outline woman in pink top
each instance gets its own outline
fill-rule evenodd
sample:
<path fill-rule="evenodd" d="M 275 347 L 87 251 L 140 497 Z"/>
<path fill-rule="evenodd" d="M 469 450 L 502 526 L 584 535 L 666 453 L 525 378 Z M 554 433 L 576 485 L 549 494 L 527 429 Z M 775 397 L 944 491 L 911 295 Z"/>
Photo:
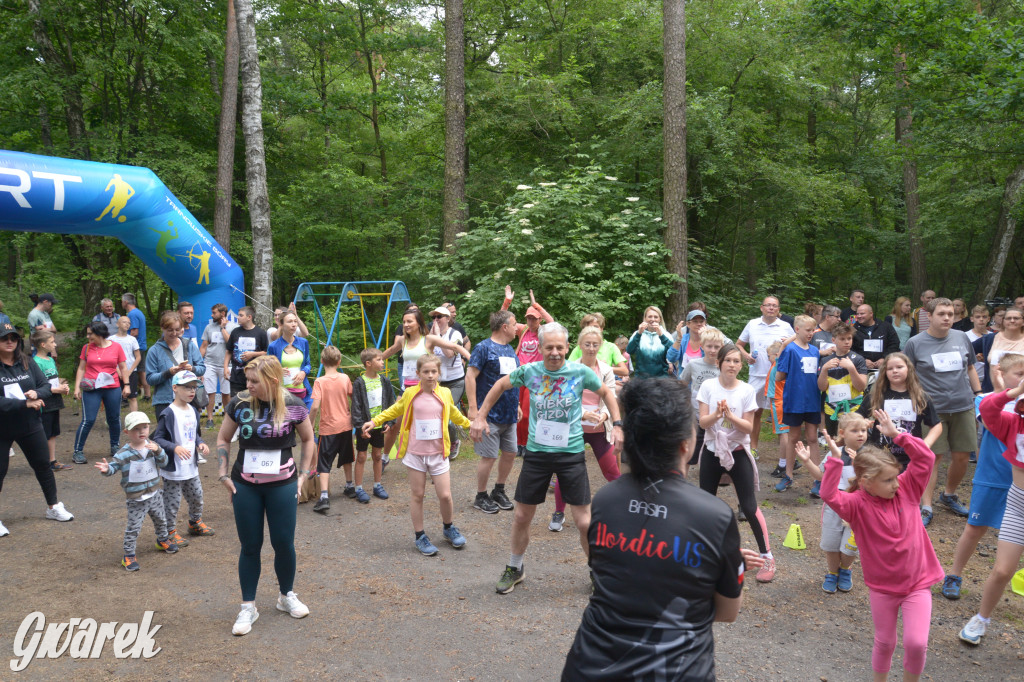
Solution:
<path fill-rule="evenodd" d="M 878 431 L 896 442 L 910 456 L 910 464 L 902 475 L 898 463 L 889 452 L 870 445 L 861 449 L 854 459 L 855 478 L 851 479 L 847 493 L 838 490 L 843 467 L 839 447 L 826 435 L 832 455 L 825 462 L 820 497 L 852 528 L 859 549 L 865 583 L 869 589 L 871 609 L 875 630 L 872 664 L 875 682 L 886 681 L 897 639 L 897 617 L 903 611 L 904 681 L 917 681 L 925 666 L 932 602 L 930 586 L 942 582 L 944 574 L 920 517 L 919 498 L 930 477 L 936 458 L 922 440 L 897 429 L 885 411 L 875 410 Z"/>
<path fill-rule="evenodd" d="M 541 323 L 541 317 L 547 323 L 554 322 L 553 317 L 537 302 L 531 288 L 530 293 L 531 304 L 526 311 L 526 324 L 516 324 L 517 336 L 519 340 L 516 351 L 521 366 L 542 360 L 537 332 Z M 517 424 L 517 442 L 521 455 L 525 447 L 529 433 L 529 393 L 525 387 L 520 387 L 519 399 L 522 415 Z M 507 310 L 514 299 L 514 293 L 509 285 L 505 286 L 505 298 L 501 310 Z"/>

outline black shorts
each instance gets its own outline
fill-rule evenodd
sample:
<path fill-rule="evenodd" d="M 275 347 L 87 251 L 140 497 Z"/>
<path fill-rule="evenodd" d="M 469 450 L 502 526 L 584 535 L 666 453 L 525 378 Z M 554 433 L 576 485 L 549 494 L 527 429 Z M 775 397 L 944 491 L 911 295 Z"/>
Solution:
<path fill-rule="evenodd" d="M 804 423 L 810 423 L 816 425 L 820 423 L 820 412 L 816 412 L 794 413 L 784 412 L 782 416 L 782 423 L 792 428 L 798 428 Z"/>
<path fill-rule="evenodd" d="M 139 380 L 140 382 L 139 375 L 142 371 L 141 363 L 138 368 L 129 375 L 129 393 L 128 398 L 135 398 L 138 396 Z"/>
<path fill-rule="evenodd" d="M 825 427 L 828 434 L 830 436 L 834 439 L 838 436 L 838 420 L 833 420 L 830 416 L 826 415 L 825 418 Z"/>
<path fill-rule="evenodd" d="M 333 462 L 337 456 L 339 469 L 343 464 L 350 464 L 354 462 L 354 451 L 351 431 L 346 431 L 338 434 L 320 435 L 318 439 L 318 451 L 317 472 L 322 473 L 330 473 Z"/>
<path fill-rule="evenodd" d="M 54 411 L 42 412 L 40 416 L 44 434 L 47 440 L 60 435 L 61 431 L 60 426 L 60 410 L 52 410 Z"/>
<path fill-rule="evenodd" d="M 538 505 L 544 503 L 552 475 L 557 475 L 563 498 L 568 505 L 589 505 L 591 501 L 589 478 L 583 453 L 555 453 L 538 453 L 527 450 L 524 457 L 515 492 L 514 499 L 521 504 Z"/>
<path fill-rule="evenodd" d="M 385 439 L 382 427 L 371 430 L 368 440 L 363 438 L 361 430 L 356 430 L 356 452 L 366 452 L 369 445 L 375 448 L 383 448 Z"/>

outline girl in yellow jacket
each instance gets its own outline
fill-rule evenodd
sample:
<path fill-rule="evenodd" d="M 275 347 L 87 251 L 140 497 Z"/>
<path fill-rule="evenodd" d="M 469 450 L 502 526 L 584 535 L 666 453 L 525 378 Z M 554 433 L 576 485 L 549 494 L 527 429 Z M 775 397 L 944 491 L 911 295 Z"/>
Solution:
<path fill-rule="evenodd" d="M 451 492 L 448 459 L 451 447 L 447 426 L 449 421 L 468 429 L 472 424 L 453 403 L 451 392 L 438 384 L 440 369 L 440 356 L 426 353 L 417 359 L 417 373 L 419 383 L 408 388 L 396 403 L 362 425 L 363 436 L 368 439 L 370 431 L 388 421 L 401 417 L 401 425 L 398 438 L 398 455 L 409 469 L 409 478 L 411 489 L 410 511 L 416 538 L 415 547 L 426 556 L 434 556 L 439 552 L 424 532 L 423 503 L 427 472 L 431 476 L 438 499 L 444 528 L 443 535 L 453 548 L 462 549 L 467 540 L 453 524 L 454 507 Z"/>

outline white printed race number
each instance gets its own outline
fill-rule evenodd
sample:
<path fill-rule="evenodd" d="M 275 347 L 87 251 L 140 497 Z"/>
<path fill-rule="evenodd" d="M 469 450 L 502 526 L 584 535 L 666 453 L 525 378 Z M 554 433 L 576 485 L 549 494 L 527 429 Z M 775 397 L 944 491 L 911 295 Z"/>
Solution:
<path fill-rule="evenodd" d="M 516 357 L 498 356 L 499 366 L 500 375 L 507 375 L 514 371 L 517 367 L 516 362 Z"/>
<path fill-rule="evenodd" d="M 55 377 L 48 380 L 49 386 L 50 384 L 51 389 L 60 389 L 61 386 L 59 378 Z"/>
<path fill-rule="evenodd" d="M 883 352 L 883 339 L 865 339 L 864 341 L 863 348 L 864 352 L 877 353 Z"/>
<path fill-rule="evenodd" d="M 564 447 L 567 445 L 569 433 L 569 424 L 551 421 L 542 419 L 538 419 L 535 428 L 535 440 L 538 444 L 550 447 Z"/>
<path fill-rule="evenodd" d="M 95 380 L 95 388 L 100 389 L 115 386 L 116 384 L 114 378 L 111 374 L 103 372 L 99 372 Z"/>
<path fill-rule="evenodd" d="M 378 389 L 367 391 L 367 397 L 369 409 L 380 407 L 382 403 L 382 388 L 376 388 Z"/>
<path fill-rule="evenodd" d="M 244 455 L 243 468 L 243 472 L 249 474 L 280 474 L 280 468 L 281 450 L 247 450 Z"/>
<path fill-rule="evenodd" d="M 6 398 L 13 399 L 26 400 L 26 397 L 20 385 L 16 383 L 13 383 L 4 385 L 4 394 Z"/>
<path fill-rule="evenodd" d="M 423 441 L 437 440 L 441 438 L 441 419 L 415 419 L 415 430 L 416 440 Z"/>
<path fill-rule="evenodd" d="M 850 385 L 845 383 L 838 384 L 829 384 L 827 397 L 829 403 L 836 404 L 843 401 L 848 401 L 852 399 L 852 389 Z"/>
<path fill-rule="evenodd" d="M 914 410 L 912 401 L 909 399 L 891 399 L 883 401 L 884 411 L 889 415 L 890 419 L 911 422 L 916 421 L 917 415 Z"/>
<path fill-rule="evenodd" d="M 131 461 L 129 471 L 129 483 L 141 483 L 151 480 L 156 477 L 157 473 L 155 460 L 150 457 L 142 461 Z"/>
<path fill-rule="evenodd" d="M 962 370 L 963 366 L 962 357 L 960 353 L 951 350 L 951 352 L 937 353 L 931 355 L 933 366 L 936 372 L 949 372 Z"/>
<path fill-rule="evenodd" d="M 835 343 L 822 342 L 820 346 L 820 352 L 826 352 L 830 350 L 834 350 L 836 347 Z"/>
<path fill-rule="evenodd" d="M 413 361 L 403 363 L 403 370 L 402 375 L 404 380 L 414 380 L 416 377 L 416 363 L 417 362 Z"/>
<path fill-rule="evenodd" d="M 238 350 L 242 352 L 255 351 L 256 349 L 256 339 L 253 337 L 238 337 L 236 345 Z"/>
<path fill-rule="evenodd" d="M 582 409 L 584 413 L 590 412 L 595 413 L 599 413 L 600 408 L 600 404 L 593 404 L 583 403 Z M 591 427 L 595 427 L 599 425 L 599 422 L 591 420 L 584 419 L 581 423 L 585 426 Z"/>
<path fill-rule="evenodd" d="M 817 366 L 818 362 L 817 358 L 813 357 L 802 357 L 801 360 L 802 365 L 803 373 L 808 374 L 815 374 L 817 371 Z"/>

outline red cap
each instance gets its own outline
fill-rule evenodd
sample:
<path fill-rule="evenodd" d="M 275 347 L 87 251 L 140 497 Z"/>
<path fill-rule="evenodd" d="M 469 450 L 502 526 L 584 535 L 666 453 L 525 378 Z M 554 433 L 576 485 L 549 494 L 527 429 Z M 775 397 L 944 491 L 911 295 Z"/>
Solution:
<path fill-rule="evenodd" d="M 538 318 L 538 319 L 542 317 L 541 313 L 538 310 L 535 306 L 532 305 L 528 307 L 526 313 L 526 317 L 530 317 L 530 316 Z"/>

